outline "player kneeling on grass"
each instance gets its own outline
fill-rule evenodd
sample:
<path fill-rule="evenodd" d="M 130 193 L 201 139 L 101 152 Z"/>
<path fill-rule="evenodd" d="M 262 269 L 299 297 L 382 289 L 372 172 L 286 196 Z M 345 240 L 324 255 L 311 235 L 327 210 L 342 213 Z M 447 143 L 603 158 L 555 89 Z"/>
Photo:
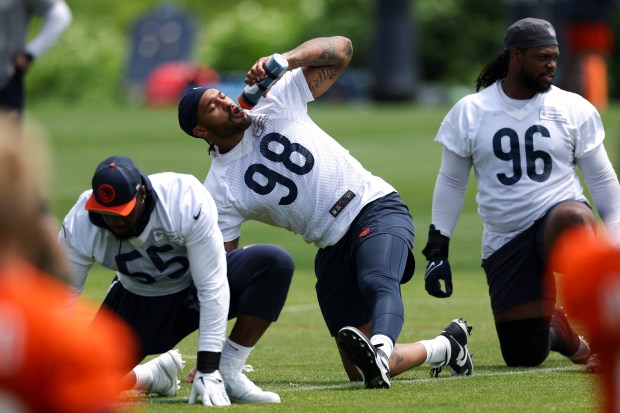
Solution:
<path fill-rule="evenodd" d="M 544 277 L 549 265 L 547 259 L 556 239 L 561 233 L 575 225 L 596 225 L 597 219 L 586 196 L 577 172 L 579 167 L 602 219 L 609 225 L 620 225 L 620 185 L 603 143 L 605 134 L 600 116 L 595 107 L 582 97 L 552 86 L 560 54 L 554 28 L 548 21 L 534 18 L 526 18 L 513 23 L 504 33 L 504 51 L 482 69 L 475 88 L 480 92 L 461 98 L 444 118 L 435 140 L 443 145 L 442 160 L 434 190 L 432 216 L 427 245 L 423 252 L 428 261 L 425 283 L 428 294 L 442 298 L 452 295 L 452 275 L 448 257 L 450 240 L 462 207 L 472 166 L 477 180 L 478 211 L 484 224 L 482 239 L 482 263 L 488 282 L 491 306 L 502 355 L 507 366 L 539 366 L 551 351 L 558 352 L 577 364 L 587 364 L 591 354 L 588 344 L 572 329 L 564 312 L 556 304 L 556 289 L 554 277 Z"/>
<path fill-rule="evenodd" d="M 256 343 L 271 323 L 277 319 L 286 299 L 294 268 L 290 255 L 278 246 L 256 245 L 226 253 L 223 246 L 222 235 L 217 225 L 215 204 L 203 185 L 194 176 L 172 173 L 160 173 L 147 176 L 127 157 L 113 156 L 100 163 L 92 179 L 92 190 L 85 191 L 63 221 L 59 236 L 72 267 L 76 290 L 82 291 L 91 266 L 96 262 L 117 272 L 102 305 L 126 321 L 137 334 L 140 346 L 140 357 L 163 353 L 159 357 L 136 367 L 126 377 L 127 387 L 165 396 L 176 395 L 179 388 L 178 376 L 184 364 L 179 352 L 173 349 L 184 337 L 198 329 L 197 372 L 194 379 L 189 402 L 193 404 L 199 396 L 204 405 L 229 405 L 230 401 L 242 403 L 280 403 L 279 396 L 258 387 L 242 373 L 246 360 Z M 225 340 L 227 320 L 237 317 L 229 337 Z"/>
<path fill-rule="evenodd" d="M 218 210 L 218 224 L 223 233 L 227 249 L 234 250 L 239 244 L 242 222 L 252 219 L 290 230 L 318 247 L 315 264 L 317 298 L 328 330 L 336 340 L 349 380 L 363 380 L 367 388 L 389 388 L 391 377 L 427 362 L 435 369 L 449 365 L 456 374 L 467 375 L 472 374 L 472 361 L 467 347 L 470 330 L 464 320 L 456 319 L 435 339 L 416 343 L 396 344 L 404 323 L 404 309 L 400 286 L 411 279 L 415 265 L 413 254 L 414 224 L 408 208 L 390 184 L 367 170 L 340 144 L 316 125 L 307 113 L 307 105 L 329 89 L 348 65 L 354 51 L 350 40 L 341 36 L 310 39 L 282 55 L 288 68 L 252 110 L 244 110 L 218 89 L 198 87 L 188 91 L 179 102 L 179 125 L 188 135 L 206 141 L 213 159 L 205 184 L 214 197 Z M 263 81 L 268 74 L 266 67 L 270 55 L 258 59 L 247 74 L 246 83 L 251 84 Z"/>

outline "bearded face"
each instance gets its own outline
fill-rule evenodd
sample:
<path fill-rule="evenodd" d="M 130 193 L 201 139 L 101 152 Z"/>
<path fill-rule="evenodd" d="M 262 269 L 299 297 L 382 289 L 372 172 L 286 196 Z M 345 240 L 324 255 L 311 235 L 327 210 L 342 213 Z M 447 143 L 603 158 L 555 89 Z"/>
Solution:
<path fill-rule="evenodd" d="M 530 89 L 535 93 L 545 93 L 549 91 L 552 85 L 552 76 L 550 81 L 546 81 L 547 77 L 541 78 L 541 76 L 534 76 L 522 67 L 519 76 L 519 84 L 524 88 Z"/>
<path fill-rule="evenodd" d="M 519 68 L 518 82 L 522 87 L 530 90 L 536 93 L 545 93 L 549 91 L 552 85 L 557 65 L 557 60 L 559 56 L 558 46 L 552 45 L 527 49 L 522 52 Z"/>
<path fill-rule="evenodd" d="M 239 133 L 244 131 L 250 127 L 251 123 L 251 119 L 246 115 L 242 118 L 236 119 L 229 119 L 221 123 L 215 124 L 209 126 L 209 130 L 214 134 L 218 136 L 223 139 L 226 139 L 236 135 Z"/>

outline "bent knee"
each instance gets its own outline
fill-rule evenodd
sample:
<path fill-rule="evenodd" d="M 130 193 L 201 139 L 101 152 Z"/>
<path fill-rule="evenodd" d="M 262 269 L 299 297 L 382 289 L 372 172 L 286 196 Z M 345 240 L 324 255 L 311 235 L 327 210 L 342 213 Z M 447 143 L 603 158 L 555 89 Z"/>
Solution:
<path fill-rule="evenodd" d="M 260 262 L 260 268 L 278 270 L 283 270 L 288 273 L 292 274 L 295 268 L 295 264 L 291 255 L 287 250 L 279 246 L 271 244 L 257 244 L 246 247 L 252 249 L 252 259 L 256 262 Z"/>
<path fill-rule="evenodd" d="M 550 351 L 549 342 L 549 319 L 545 318 L 533 318 L 529 319 L 496 323 L 496 327 L 502 355 L 507 366 L 514 367 L 534 367 L 540 365 L 547 357 Z"/>
<path fill-rule="evenodd" d="M 296 266 L 291 255 L 288 251 L 283 248 L 276 245 L 266 245 L 265 248 L 268 252 L 266 255 L 267 264 L 274 268 L 290 270 L 291 274 Z"/>
<path fill-rule="evenodd" d="M 596 218 L 591 208 L 590 208 L 584 203 L 576 201 L 568 201 L 560 204 L 553 208 L 548 219 L 548 224 L 561 230 L 578 225 L 596 225 Z"/>

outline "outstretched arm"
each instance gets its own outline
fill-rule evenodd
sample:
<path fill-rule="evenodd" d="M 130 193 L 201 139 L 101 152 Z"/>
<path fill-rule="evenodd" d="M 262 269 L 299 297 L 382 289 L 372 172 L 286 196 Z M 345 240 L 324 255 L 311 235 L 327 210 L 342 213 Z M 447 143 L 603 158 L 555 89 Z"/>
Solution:
<path fill-rule="evenodd" d="M 283 54 L 289 64 L 289 70 L 302 66 L 310 91 L 315 99 L 324 93 L 332 86 L 351 60 L 353 52 L 352 44 L 350 39 L 340 36 L 325 38 L 316 38 L 305 42 L 294 49 Z"/>
<path fill-rule="evenodd" d="M 281 55 L 288 61 L 288 70 L 302 68 L 310 90 L 314 98 L 321 96 L 332 86 L 351 60 L 353 50 L 351 42 L 348 38 L 340 36 L 314 38 Z M 250 85 L 262 81 L 265 77 L 264 65 L 271 56 L 260 57 L 247 74 L 245 82 Z"/>

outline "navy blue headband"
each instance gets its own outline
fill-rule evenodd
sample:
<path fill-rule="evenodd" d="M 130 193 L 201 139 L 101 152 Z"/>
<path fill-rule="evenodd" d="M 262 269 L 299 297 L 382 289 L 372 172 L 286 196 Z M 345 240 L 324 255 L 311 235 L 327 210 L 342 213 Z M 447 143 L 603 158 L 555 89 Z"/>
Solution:
<path fill-rule="evenodd" d="M 200 100 L 203 95 L 209 88 L 207 87 L 196 87 L 187 91 L 179 102 L 178 109 L 178 118 L 181 129 L 189 135 L 195 137 L 193 130 L 197 124 L 197 113 Z"/>

